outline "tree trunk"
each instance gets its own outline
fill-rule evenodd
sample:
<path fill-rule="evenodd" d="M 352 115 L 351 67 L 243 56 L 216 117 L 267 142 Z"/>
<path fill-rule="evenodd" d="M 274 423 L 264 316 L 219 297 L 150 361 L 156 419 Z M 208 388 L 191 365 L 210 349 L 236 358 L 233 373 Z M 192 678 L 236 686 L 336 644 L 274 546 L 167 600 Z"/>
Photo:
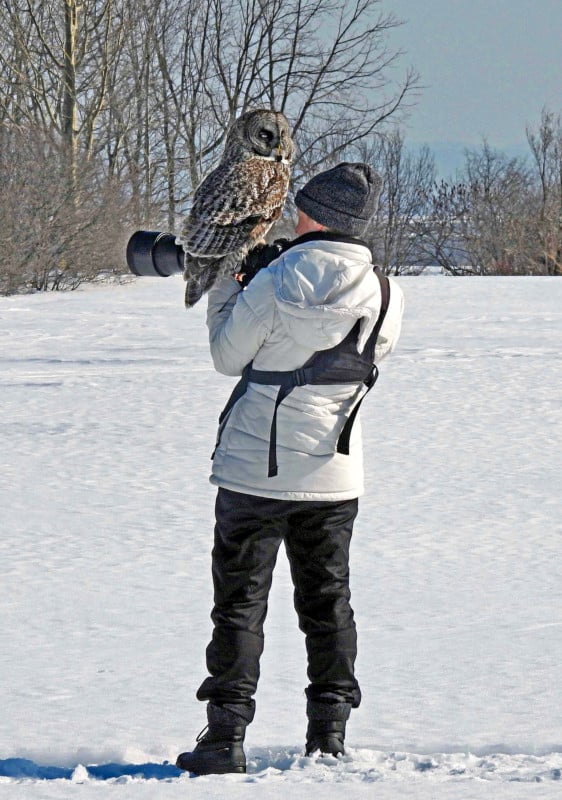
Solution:
<path fill-rule="evenodd" d="M 77 154 L 78 146 L 77 123 L 76 72 L 76 49 L 78 25 L 78 5 L 77 0 L 64 0 L 65 29 L 64 44 L 63 79 L 62 120 L 62 133 L 66 163 L 69 198 L 75 203 L 77 190 Z"/>

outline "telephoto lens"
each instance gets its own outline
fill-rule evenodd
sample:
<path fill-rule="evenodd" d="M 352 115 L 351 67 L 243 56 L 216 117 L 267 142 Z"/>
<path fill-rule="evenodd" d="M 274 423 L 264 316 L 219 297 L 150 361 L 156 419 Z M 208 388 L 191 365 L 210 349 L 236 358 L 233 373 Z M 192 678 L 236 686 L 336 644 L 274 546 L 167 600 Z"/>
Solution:
<path fill-rule="evenodd" d="M 176 243 L 176 238 L 174 234 L 154 231 L 137 231 L 130 237 L 126 251 L 126 257 L 128 266 L 131 272 L 138 276 L 152 276 L 167 277 L 184 271 L 184 252 L 181 246 Z"/>

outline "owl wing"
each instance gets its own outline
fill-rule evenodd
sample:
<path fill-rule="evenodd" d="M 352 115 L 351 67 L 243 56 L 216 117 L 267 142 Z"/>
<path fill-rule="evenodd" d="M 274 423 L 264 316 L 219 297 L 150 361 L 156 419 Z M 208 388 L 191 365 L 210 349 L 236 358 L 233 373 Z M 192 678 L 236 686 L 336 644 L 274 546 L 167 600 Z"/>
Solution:
<path fill-rule="evenodd" d="M 290 173 L 288 164 L 257 158 L 251 158 L 244 162 L 221 165 L 206 177 L 195 192 L 193 205 L 185 222 L 180 239 L 184 250 L 193 256 L 220 257 L 231 254 L 242 253 L 263 237 L 274 221 L 280 217 L 287 193 Z"/>

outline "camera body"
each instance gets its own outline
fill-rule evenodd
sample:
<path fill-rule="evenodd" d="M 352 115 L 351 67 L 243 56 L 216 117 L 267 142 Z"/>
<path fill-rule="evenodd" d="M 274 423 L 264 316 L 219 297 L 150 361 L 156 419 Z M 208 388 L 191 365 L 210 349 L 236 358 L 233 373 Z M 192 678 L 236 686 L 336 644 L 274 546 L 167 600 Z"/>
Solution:
<path fill-rule="evenodd" d="M 150 276 L 167 277 L 173 274 L 184 273 L 184 252 L 181 246 L 176 243 L 176 238 L 174 234 L 163 232 L 139 230 L 132 235 L 127 245 L 126 253 L 127 265 L 133 274 L 139 276 Z"/>

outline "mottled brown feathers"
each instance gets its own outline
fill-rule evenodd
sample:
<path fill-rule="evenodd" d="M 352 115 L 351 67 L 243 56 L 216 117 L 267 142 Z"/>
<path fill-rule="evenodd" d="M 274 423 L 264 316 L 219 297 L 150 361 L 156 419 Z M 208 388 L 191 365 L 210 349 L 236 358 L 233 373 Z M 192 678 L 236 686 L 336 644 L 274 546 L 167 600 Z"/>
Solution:
<path fill-rule="evenodd" d="M 245 113 L 237 119 L 228 132 L 224 151 L 219 164 L 202 182 L 195 191 L 192 207 L 184 223 L 180 239 L 185 254 L 186 306 L 191 306 L 211 287 L 217 278 L 229 271 L 233 271 L 249 250 L 263 238 L 273 224 L 281 215 L 287 192 L 294 149 L 286 118 L 278 112 L 261 109 Z"/>

